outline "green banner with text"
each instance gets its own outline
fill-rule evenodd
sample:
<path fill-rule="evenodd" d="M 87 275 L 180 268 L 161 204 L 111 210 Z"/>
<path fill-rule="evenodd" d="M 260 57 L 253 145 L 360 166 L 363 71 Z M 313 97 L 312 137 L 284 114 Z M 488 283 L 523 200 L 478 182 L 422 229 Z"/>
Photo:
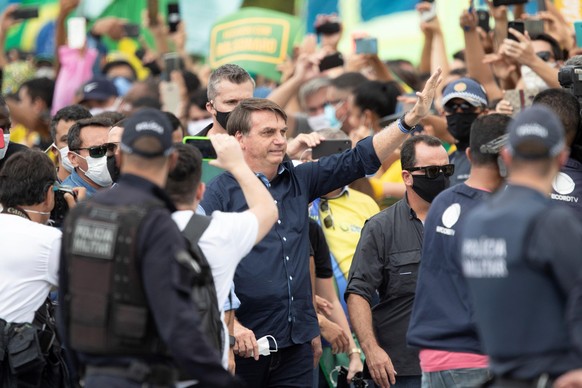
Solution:
<path fill-rule="evenodd" d="M 279 81 L 280 73 L 277 69 L 278 65 L 284 62 L 288 55 L 292 54 L 293 47 L 297 40 L 300 32 L 300 23 L 298 18 L 282 13 L 258 8 L 248 7 L 230 15 L 214 25 L 211 32 L 209 63 L 212 69 L 228 63 L 238 64 L 250 73 L 260 75 L 272 80 Z"/>

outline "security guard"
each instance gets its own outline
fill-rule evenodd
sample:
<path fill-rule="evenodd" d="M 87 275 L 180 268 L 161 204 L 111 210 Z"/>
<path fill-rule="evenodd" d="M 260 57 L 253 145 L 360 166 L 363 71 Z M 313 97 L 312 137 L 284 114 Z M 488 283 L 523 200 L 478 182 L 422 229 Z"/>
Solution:
<path fill-rule="evenodd" d="M 567 301 L 573 290 L 581 269 L 582 226 L 573 213 L 548 198 L 554 178 L 568 155 L 565 145 L 563 126 L 553 112 L 541 105 L 535 105 L 518 115 L 510 126 L 508 144 L 501 154 L 509 172 L 508 185 L 468 215 L 461 241 L 461 258 L 463 271 L 472 295 L 477 324 L 486 353 L 490 356 L 490 367 L 496 378 L 494 387 L 550 387 L 557 376 L 582 366 L 581 346 L 575 344 L 569 330 L 580 333 L 582 322 L 565 319 Z M 573 307 L 578 311 L 582 308 L 579 304 Z"/>
<path fill-rule="evenodd" d="M 179 371 L 182 377 L 197 380 L 203 387 L 225 387 L 238 386 L 233 378 L 221 365 L 219 354 L 204 337 L 200 330 L 200 320 L 196 306 L 190 296 L 196 277 L 196 264 L 187 252 L 187 245 L 169 214 L 176 209 L 163 190 L 168 172 L 176 157 L 172 150 L 172 127 L 165 115 L 155 109 L 143 109 L 127 120 L 121 142 L 121 176 L 117 187 L 100 193 L 71 211 L 64 228 L 60 272 L 60 301 L 68 346 L 77 352 L 85 369 L 85 387 L 172 387 Z"/>

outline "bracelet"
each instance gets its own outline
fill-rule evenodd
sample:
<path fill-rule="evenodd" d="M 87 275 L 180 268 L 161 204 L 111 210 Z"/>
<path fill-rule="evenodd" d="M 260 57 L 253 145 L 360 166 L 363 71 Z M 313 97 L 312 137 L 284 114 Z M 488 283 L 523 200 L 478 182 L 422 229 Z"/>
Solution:
<path fill-rule="evenodd" d="M 361 349 L 360 349 L 356 347 L 357 348 L 351 348 L 351 349 L 348 354 L 348 356 L 350 356 L 355 353 L 359 354 L 360 356 L 362 353 Z"/>
<path fill-rule="evenodd" d="M 406 134 L 410 134 L 415 128 L 417 126 L 414 126 L 410 127 L 410 126 L 406 124 L 405 119 L 406 111 L 397 121 L 397 123 L 398 127 L 402 133 Z"/>

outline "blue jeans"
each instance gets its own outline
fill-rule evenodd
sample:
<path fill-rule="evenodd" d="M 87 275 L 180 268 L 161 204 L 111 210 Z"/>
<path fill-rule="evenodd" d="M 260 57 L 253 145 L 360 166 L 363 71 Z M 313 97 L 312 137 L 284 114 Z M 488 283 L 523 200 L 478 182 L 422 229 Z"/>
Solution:
<path fill-rule="evenodd" d="M 423 372 L 422 377 L 422 388 L 462 388 L 479 387 L 489 380 L 492 376 L 491 372 L 485 368 L 466 368 L 462 369 L 455 369 L 436 372 Z"/>

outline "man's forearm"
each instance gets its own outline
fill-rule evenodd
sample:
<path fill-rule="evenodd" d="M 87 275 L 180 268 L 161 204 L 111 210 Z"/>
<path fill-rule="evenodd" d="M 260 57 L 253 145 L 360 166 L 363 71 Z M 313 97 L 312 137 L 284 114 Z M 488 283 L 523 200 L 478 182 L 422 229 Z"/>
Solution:
<path fill-rule="evenodd" d="M 356 294 L 350 294 L 347 300 L 348 311 L 349 313 L 352 326 L 361 345 L 365 354 L 367 349 L 378 346 L 376 338 L 374 334 L 372 322 L 372 315 L 370 306 L 367 300 Z"/>

